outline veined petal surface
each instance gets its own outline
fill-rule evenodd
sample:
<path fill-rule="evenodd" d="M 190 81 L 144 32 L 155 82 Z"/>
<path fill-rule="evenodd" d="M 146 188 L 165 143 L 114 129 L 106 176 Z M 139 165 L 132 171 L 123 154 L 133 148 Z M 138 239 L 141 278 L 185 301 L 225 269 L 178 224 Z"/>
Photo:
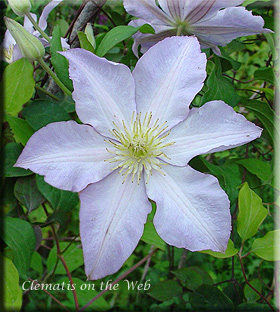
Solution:
<path fill-rule="evenodd" d="M 222 252 L 226 250 L 231 228 L 230 204 L 227 195 L 220 187 L 217 179 L 210 175 L 201 173 L 188 166 L 184 167 L 178 167 L 169 165 L 164 167 L 162 171 L 166 176 L 157 171 L 154 172 L 146 186 L 148 197 L 157 203 L 157 210 L 154 219 L 154 224 L 157 232 L 165 242 L 179 248 L 185 248 L 191 251 L 197 251 L 207 249 Z"/>
<path fill-rule="evenodd" d="M 243 116 L 235 112 L 233 108 L 221 101 L 213 101 L 205 104 L 200 108 L 192 108 L 187 118 L 178 125 L 174 127 L 169 135 L 166 139 L 166 142 L 175 142 L 175 144 L 167 147 L 162 150 L 170 158 L 169 162 L 174 165 L 184 166 L 195 156 L 202 154 L 211 153 L 225 150 L 239 146 L 249 142 L 261 136 L 262 129 L 250 122 Z"/>
<path fill-rule="evenodd" d="M 143 233 L 144 227 L 148 213 L 151 211 L 151 205 L 148 200 L 145 190 L 144 179 L 141 179 L 139 185 L 131 182 L 131 177 L 128 177 L 123 184 L 123 175 L 116 170 L 100 182 L 90 185 L 84 190 L 80 194 L 81 205 L 80 210 L 80 232 L 83 249 L 86 275 L 91 280 L 99 279 L 118 271 L 136 247 Z"/>
<path fill-rule="evenodd" d="M 200 52 L 200 45 L 195 37 L 172 37 L 165 39 L 148 50 L 139 60 L 133 72 L 136 86 L 136 94 L 137 112 L 144 114 L 151 111 L 155 119 L 159 117 L 160 123 L 167 121 L 167 125 L 171 127 L 186 118 L 189 111 L 189 105 L 198 91 L 202 88 L 204 79 L 206 78 L 206 59 L 205 54 Z"/>
<path fill-rule="evenodd" d="M 106 151 L 107 144 L 102 136 L 97 133 L 91 126 L 78 124 L 74 121 L 52 123 L 38 130 L 29 140 L 26 146 L 14 166 L 32 170 L 35 173 L 45 176 L 45 181 L 55 187 L 65 190 L 76 192 L 80 191 L 85 188 L 88 184 L 99 181 L 111 172 L 112 164 L 103 160 L 111 158 L 110 153 Z"/>
<path fill-rule="evenodd" d="M 136 110 L 135 97 L 135 87 L 132 75 L 128 67 L 124 65 L 111 62 L 97 56 L 90 52 L 83 49 L 72 49 L 65 52 L 61 52 L 69 61 L 69 71 L 74 87 L 73 98 L 76 104 L 76 111 L 81 121 L 84 123 L 92 125 L 97 131 L 106 136 L 110 136 L 109 130 L 114 129 L 113 121 L 117 123 L 123 120 L 128 124 L 131 120 L 132 112 Z"/>

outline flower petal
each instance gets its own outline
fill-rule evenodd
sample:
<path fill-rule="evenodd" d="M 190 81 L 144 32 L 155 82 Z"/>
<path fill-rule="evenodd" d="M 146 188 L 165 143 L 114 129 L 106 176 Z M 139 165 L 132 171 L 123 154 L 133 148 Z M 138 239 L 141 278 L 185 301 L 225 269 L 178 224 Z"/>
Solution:
<path fill-rule="evenodd" d="M 188 2 L 189 1 L 183 0 L 158 0 L 158 2 L 160 6 L 163 10 L 165 12 L 174 20 L 183 20 L 182 18 L 184 14 L 184 9 L 186 4 L 187 6 Z"/>
<path fill-rule="evenodd" d="M 80 232 L 84 256 L 85 266 L 85 271 L 88 279 L 95 280 L 117 272 L 134 250 L 143 233 L 144 226 L 147 216 L 151 210 L 151 206 L 147 198 L 143 178 L 139 185 L 136 183 L 132 183 L 128 176 L 123 184 L 123 176 L 116 171 L 114 172 L 101 181 L 90 185 L 84 190 L 80 194 L 81 205 L 80 210 Z"/>
<path fill-rule="evenodd" d="M 196 23 L 192 25 L 193 29 L 193 33 L 201 40 L 208 43 L 216 45 L 224 46 L 231 41 L 237 37 L 246 36 L 254 34 L 266 33 L 271 32 L 271 30 L 263 28 L 264 22 L 261 16 L 255 16 L 251 14 L 253 13 L 248 11 L 243 7 L 239 7 L 235 8 L 229 8 L 219 11 L 215 16 L 210 19 Z"/>
<path fill-rule="evenodd" d="M 185 248 L 194 251 L 209 249 L 222 252 L 226 250 L 231 228 L 229 207 L 230 205 L 227 195 L 220 187 L 217 179 L 210 175 L 201 173 L 189 167 L 177 167 L 168 165 L 162 170 L 165 174 L 165 177 L 157 171 L 154 172 L 146 186 L 148 197 L 157 203 L 157 210 L 154 219 L 155 228 L 160 236 L 169 244 L 181 248 Z"/>
<path fill-rule="evenodd" d="M 34 31 L 34 27 L 33 25 L 26 15 L 24 17 L 24 23 L 23 25 L 26 30 L 30 33 L 32 34 Z M 32 13 L 30 13 L 30 14 L 34 20 L 36 23 L 37 21 L 37 15 Z"/>
<path fill-rule="evenodd" d="M 65 190 L 76 192 L 80 191 L 85 188 L 88 184 L 99 181 L 109 174 L 113 164 L 103 161 L 112 157 L 106 149 L 108 145 L 104 140 L 91 126 L 78 124 L 74 121 L 68 121 L 66 122 L 59 122 L 50 124 L 42 128 L 31 137 L 23 151 L 14 166 L 32 170 L 34 172 L 45 176 L 45 181 L 55 187 Z"/>
<path fill-rule="evenodd" d="M 156 4 L 154 0 L 124 0 L 123 3 L 125 8 L 128 13 L 132 15 L 143 19 L 150 23 L 159 25 L 166 24 L 168 25 L 172 23 L 168 15 L 165 14 Z"/>
<path fill-rule="evenodd" d="M 76 111 L 80 119 L 84 123 L 91 124 L 97 131 L 106 136 L 110 136 L 109 131 L 114 127 L 112 121 L 118 122 L 124 120 L 127 124 L 131 122 L 132 112 L 136 110 L 135 97 L 135 87 L 132 75 L 128 67 L 124 65 L 107 61 L 105 58 L 101 58 L 88 51 L 81 49 L 72 49 L 65 52 L 61 52 L 69 61 L 69 67 L 70 77 L 73 81 L 74 88 L 73 97 L 76 104 Z"/>
<path fill-rule="evenodd" d="M 170 128 L 187 117 L 189 110 L 189 105 L 198 91 L 202 88 L 206 73 L 205 69 L 206 65 L 206 59 L 205 54 L 200 52 L 200 45 L 195 37 L 173 37 L 165 39 L 154 46 L 140 58 L 133 72 L 136 85 L 136 95 L 137 111 L 142 113 L 151 112 L 153 113 L 154 118 L 159 118 L 161 123 L 167 121 Z"/>
<path fill-rule="evenodd" d="M 39 19 L 39 27 L 43 30 L 45 30 L 47 26 L 47 20 L 48 16 L 53 9 L 61 2 L 64 0 L 54 0 L 49 3 L 49 4 L 45 6 Z"/>
<path fill-rule="evenodd" d="M 172 129 L 170 135 L 166 138 L 166 142 L 175 142 L 174 145 L 166 147 L 163 151 L 171 160 L 167 161 L 174 165 L 178 165 L 183 166 L 187 164 L 190 159 L 197 155 L 221 151 L 245 144 L 261 136 L 262 129 L 250 122 L 243 116 L 235 112 L 233 108 L 221 101 L 213 101 L 205 104 L 200 108 L 192 108 L 187 118 L 181 123 Z"/>

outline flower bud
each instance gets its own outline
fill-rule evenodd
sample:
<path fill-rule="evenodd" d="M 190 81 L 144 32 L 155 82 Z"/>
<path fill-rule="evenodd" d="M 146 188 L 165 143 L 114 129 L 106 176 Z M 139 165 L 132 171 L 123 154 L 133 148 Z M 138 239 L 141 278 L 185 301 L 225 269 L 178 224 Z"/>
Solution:
<path fill-rule="evenodd" d="M 17 14 L 19 16 L 24 16 L 26 12 L 29 12 L 31 8 L 31 4 L 29 0 L 8 0 L 8 2 L 15 14 Z"/>
<path fill-rule="evenodd" d="M 15 21 L 9 18 L 5 17 L 4 16 L 6 26 L 14 38 L 16 42 L 23 57 L 24 57 L 28 58 L 31 62 L 39 59 L 44 56 L 45 52 L 44 46 L 43 45 L 40 40 L 31 34 L 21 25 Z"/>

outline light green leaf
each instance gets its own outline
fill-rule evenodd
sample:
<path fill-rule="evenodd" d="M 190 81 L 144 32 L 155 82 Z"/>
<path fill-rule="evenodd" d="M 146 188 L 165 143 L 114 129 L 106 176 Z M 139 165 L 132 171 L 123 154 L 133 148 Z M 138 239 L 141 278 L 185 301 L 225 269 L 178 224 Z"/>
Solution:
<path fill-rule="evenodd" d="M 35 249 L 36 238 L 35 237 L 34 231 L 32 227 L 28 222 L 21 219 L 15 218 L 6 217 L 3 222 L 4 226 L 4 232 L 3 239 L 6 244 L 14 251 L 14 256 L 13 261 L 19 273 L 22 278 L 26 278 L 26 273 L 29 268 L 32 256 Z"/>
<path fill-rule="evenodd" d="M 215 252 L 211 250 L 204 250 L 199 252 L 202 253 L 208 254 L 214 257 L 219 258 L 228 258 L 233 256 L 237 254 L 239 250 L 234 247 L 234 244 L 231 239 L 229 239 L 227 248 L 225 253 L 217 252 Z"/>
<path fill-rule="evenodd" d="M 245 159 L 241 160 L 235 162 L 239 164 L 240 164 L 246 168 L 249 171 L 254 174 L 260 179 L 264 181 L 266 181 L 271 178 L 272 173 L 270 165 L 268 162 L 265 162 L 258 159 Z"/>
<path fill-rule="evenodd" d="M 148 221 L 147 221 L 144 228 L 144 232 L 142 236 L 141 240 L 151 245 L 153 245 L 163 250 L 165 250 L 166 244 L 157 233 L 154 226 L 152 222 Z"/>
<path fill-rule="evenodd" d="M 72 243 L 68 249 L 63 253 L 64 258 L 70 272 L 74 271 L 76 269 L 82 265 L 83 265 L 83 256 L 82 249 L 78 248 L 76 244 Z M 56 245 L 51 251 L 49 254 L 47 261 L 47 268 L 50 273 L 55 267 L 55 265 L 57 258 L 57 250 Z M 65 268 L 64 267 L 60 260 L 59 261 L 57 267 L 55 271 L 55 274 L 66 274 Z M 69 244 L 69 243 L 62 242 L 64 243 L 60 243 L 60 248 L 62 252 Z"/>
<path fill-rule="evenodd" d="M 249 284 L 245 284 L 244 288 L 244 292 L 245 298 L 246 298 L 248 302 L 253 302 L 257 301 L 260 297 L 252 288 L 247 285 Z M 261 293 L 262 289 L 262 284 L 260 280 L 258 279 L 254 279 L 248 282 L 257 290 Z"/>
<path fill-rule="evenodd" d="M 241 189 L 239 193 L 239 213 L 237 219 L 237 231 L 243 242 L 257 233 L 259 227 L 267 215 L 268 211 L 262 204 L 262 199 L 253 191 L 249 188 L 248 183 L 245 183 Z"/>
<path fill-rule="evenodd" d="M 31 136 L 34 132 L 34 131 L 30 125 L 28 124 L 26 120 L 19 118 L 7 115 L 5 117 L 9 124 L 13 133 L 13 135 L 17 143 L 20 143 L 25 146 L 27 142 Z"/>
<path fill-rule="evenodd" d="M 3 260 L 2 264 L 5 269 L 4 272 L 4 277 L 2 281 L 4 290 L 2 294 L 4 310 L 13 312 L 20 311 L 22 304 L 22 291 L 19 285 L 19 275 L 17 270 L 12 261 L 8 258 L 1 255 L 2 260 Z"/>
<path fill-rule="evenodd" d="M 267 233 L 264 237 L 256 239 L 253 243 L 251 251 L 254 253 L 259 257 L 268 261 L 279 261 L 280 259 L 280 230 L 275 230 Z"/>
<path fill-rule="evenodd" d="M 86 35 L 86 34 L 81 31 L 79 31 L 77 32 L 81 48 L 82 48 L 93 53 L 94 53 L 94 48 L 93 46 L 89 41 Z"/>
<path fill-rule="evenodd" d="M 34 69 L 31 63 L 27 59 L 23 58 L 5 67 L 3 75 L 3 79 L 1 83 L 1 88 L 3 92 L 3 96 L 4 110 L 9 115 L 15 116 L 22 110 L 22 105 L 29 101 L 32 96 L 34 91 L 35 83 L 33 76 L 33 71 Z"/>
<path fill-rule="evenodd" d="M 42 258 L 38 252 L 34 252 L 32 256 L 31 263 L 30 262 L 30 267 L 34 270 L 40 273 L 41 275 L 43 272 Z"/>

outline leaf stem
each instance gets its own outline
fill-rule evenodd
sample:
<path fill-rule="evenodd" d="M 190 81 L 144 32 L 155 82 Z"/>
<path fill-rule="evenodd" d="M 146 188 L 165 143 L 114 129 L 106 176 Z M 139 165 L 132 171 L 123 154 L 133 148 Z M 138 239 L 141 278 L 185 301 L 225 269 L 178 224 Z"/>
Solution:
<path fill-rule="evenodd" d="M 57 101 L 59 101 L 59 98 L 54 95 L 43 88 L 39 86 L 35 86 L 35 88 L 39 91 L 43 92 L 44 93 L 50 97 Z"/>
<path fill-rule="evenodd" d="M 51 41 L 50 37 L 43 31 L 35 21 L 29 12 L 27 12 L 25 13 L 28 18 L 33 25 L 35 29 L 39 31 L 39 32 L 42 36 L 44 38 L 50 43 Z"/>

